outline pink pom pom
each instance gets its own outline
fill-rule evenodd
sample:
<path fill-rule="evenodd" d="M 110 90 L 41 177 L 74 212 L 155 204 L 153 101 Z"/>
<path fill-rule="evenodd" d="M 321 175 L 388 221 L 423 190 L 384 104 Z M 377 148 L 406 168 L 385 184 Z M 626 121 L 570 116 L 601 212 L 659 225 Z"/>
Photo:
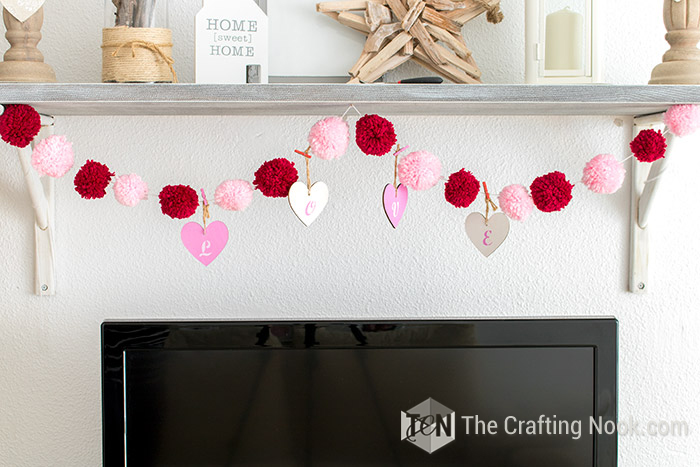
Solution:
<path fill-rule="evenodd" d="M 330 160 L 340 158 L 346 151 L 350 142 L 349 128 L 346 121 L 338 117 L 328 117 L 316 123 L 312 128 L 308 137 L 311 152 L 318 157 L 325 160 Z"/>
<path fill-rule="evenodd" d="M 215 191 L 215 203 L 224 209 L 234 211 L 243 211 L 251 204 L 253 197 L 253 188 L 249 182 L 242 180 L 227 180 L 220 184 Z"/>
<path fill-rule="evenodd" d="M 616 159 L 613 155 L 607 154 L 602 154 L 597 156 L 587 163 L 584 169 L 582 182 L 592 191 L 601 194 L 612 194 L 619 190 L 625 180 L 626 171 L 622 163 Z"/>
<path fill-rule="evenodd" d="M 116 200 L 121 204 L 125 206 L 132 207 L 136 206 L 140 201 L 146 199 L 148 195 L 148 185 L 143 181 L 139 175 L 134 174 L 133 174 L 119 176 L 115 181 L 113 187 Z"/>
<path fill-rule="evenodd" d="M 519 221 L 523 221 L 527 219 L 535 207 L 532 197 L 526 188 L 521 185 L 511 185 L 504 188 L 498 196 L 499 205 L 502 211 L 511 219 Z"/>
<path fill-rule="evenodd" d="M 415 190 L 420 191 L 429 189 L 436 185 L 441 174 L 442 168 L 440 160 L 430 152 L 422 151 L 418 151 L 409 154 L 402 158 L 398 166 L 398 173 L 401 183 Z"/>
<path fill-rule="evenodd" d="M 65 136 L 53 135 L 39 142 L 36 146 L 32 154 L 32 166 L 41 174 L 56 178 L 64 176 L 72 167 L 74 163 L 74 155 L 72 143 L 68 142 Z"/>
<path fill-rule="evenodd" d="M 700 106 L 696 105 L 677 105 L 668 109 L 664 116 L 664 123 L 674 135 L 681 137 L 692 134 L 700 128 Z"/>

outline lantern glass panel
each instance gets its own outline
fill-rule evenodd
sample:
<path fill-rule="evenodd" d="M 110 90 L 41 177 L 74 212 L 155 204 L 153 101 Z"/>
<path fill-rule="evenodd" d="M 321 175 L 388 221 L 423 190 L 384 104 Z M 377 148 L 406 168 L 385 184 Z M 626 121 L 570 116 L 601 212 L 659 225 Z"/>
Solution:
<path fill-rule="evenodd" d="M 548 77 L 566 77 L 589 76 L 591 68 L 591 0 L 541 0 L 540 15 L 540 37 L 544 39 L 545 48 L 544 59 L 541 63 L 540 75 Z"/>

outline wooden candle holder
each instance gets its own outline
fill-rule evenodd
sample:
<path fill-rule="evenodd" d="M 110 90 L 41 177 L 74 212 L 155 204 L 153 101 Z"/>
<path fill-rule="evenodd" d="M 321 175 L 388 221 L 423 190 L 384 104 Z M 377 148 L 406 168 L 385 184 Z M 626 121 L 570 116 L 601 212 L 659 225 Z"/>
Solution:
<path fill-rule="evenodd" d="M 696 85 L 700 84 L 700 50 L 696 47 L 700 39 L 700 0 L 665 0 L 664 7 L 664 22 L 668 32 L 665 38 L 672 47 L 663 55 L 663 62 L 654 68 L 649 84 L 675 84 Z"/>
<path fill-rule="evenodd" d="M 43 54 L 38 50 L 37 46 L 42 36 L 40 31 L 43 24 L 43 7 L 25 21 L 21 22 L 3 8 L 3 20 L 7 31 L 5 35 L 11 47 L 4 55 L 4 61 L 0 63 L 0 81 L 5 82 L 56 82 L 56 76 L 52 67 L 45 63 Z"/>

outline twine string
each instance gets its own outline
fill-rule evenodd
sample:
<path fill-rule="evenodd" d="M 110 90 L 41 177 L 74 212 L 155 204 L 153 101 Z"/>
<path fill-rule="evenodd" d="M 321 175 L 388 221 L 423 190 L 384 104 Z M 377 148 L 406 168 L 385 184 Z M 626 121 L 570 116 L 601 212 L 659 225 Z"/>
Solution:
<path fill-rule="evenodd" d="M 474 0 L 477 4 L 486 10 L 487 21 L 493 24 L 498 24 L 504 19 L 504 15 L 500 7 L 500 1 L 486 0 Z"/>
<path fill-rule="evenodd" d="M 354 105 L 355 104 L 350 104 L 344 113 L 342 114 L 341 119 L 345 120 L 348 113 L 352 110 L 354 110 L 357 114 L 358 116 L 362 116 L 362 115 L 359 111 Z"/>
<path fill-rule="evenodd" d="M 397 149 L 395 153 L 394 154 L 395 158 L 394 163 L 394 178 L 393 185 L 396 191 L 396 196 L 398 196 L 398 187 L 397 183 L 398 171 L 398 156 L 400 147 L 397 142 Z"/>
<path fill-rule="evenodd" d="M 311 188 L 310 169 L 310 158 L 306 158 L 306 168 L 307 186 L 308 194 L 310 197 L 311 193 Z"/>

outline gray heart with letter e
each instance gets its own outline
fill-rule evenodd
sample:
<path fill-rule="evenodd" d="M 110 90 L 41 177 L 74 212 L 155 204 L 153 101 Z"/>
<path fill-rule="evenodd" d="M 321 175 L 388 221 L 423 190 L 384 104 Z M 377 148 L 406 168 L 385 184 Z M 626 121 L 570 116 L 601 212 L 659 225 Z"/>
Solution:
<path fill-rule="evenodd" d="M 486 219 L 481 213 L 472 213 L 467 218 L 465 222 L 466 233 L 471 241 L 484 256 L 488 257 L 500 247 L 506 239 L 509 233 L 509 220 L 506 215 L 499 213 L 490 217 L 487 224 Z"/>

